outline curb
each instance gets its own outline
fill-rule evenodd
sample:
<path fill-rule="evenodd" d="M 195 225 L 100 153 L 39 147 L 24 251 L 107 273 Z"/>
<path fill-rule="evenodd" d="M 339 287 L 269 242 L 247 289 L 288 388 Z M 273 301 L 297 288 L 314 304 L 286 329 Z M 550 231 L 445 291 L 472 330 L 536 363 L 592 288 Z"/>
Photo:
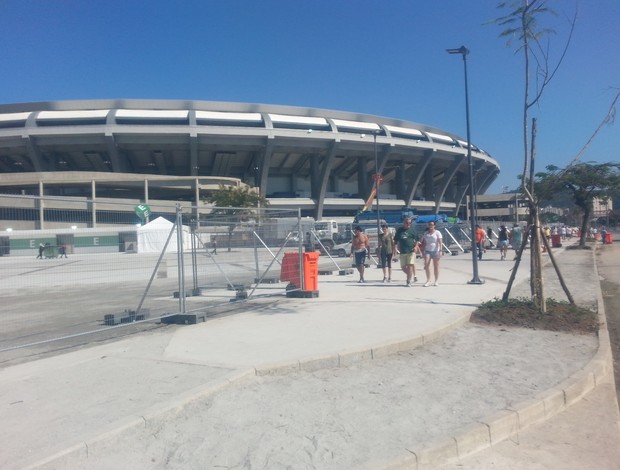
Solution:
<path fill-rule="evenodd" d="M 45 458 L 20 468 L 31 470 L 47 466 L 52 466 L 56 468 L 63 463 L 63 459 L 74 458 L 86 460 L 92 455 L 96 455 L 98 451 L 104 450 L 113 439 L 117 438 L 127 431 L 138 428 L 153 429 L 159 426 L 169 418 L 174 416 L 184 407 L 194 401 L 224 390 L 228 387 L 251 379 L 255 376 L 253 369 L 241 371 L 234 371 L 227 374 L 217 382 L 204 386 L 200 386 L 181 394 L 162 404 L 150 406 L 140 415 L 132 415 L 113 423 L 95 436 L 61 450 Z"/>
<path fill-rule="evenodd" d="M 279 376 L 301 371 L 310 372 L 322 369 L 344 367 L 349 365 L 392 355 L 404 351 L 415 349 L 441 337 L 468 322 L 472 312 L 462 313 L 459 318 L 426 334 L 401 339 L 384 343 L 370 348 L 346 351 L 332 355 L 318 356 L 291 362 L 286 362 L 260 367 L 255 369 L 257 376 Z"/>
<path fill-rule="evenodd" d="M 597 303 L 600 326 L 598 333 L 599 348 L 591 361 L 581 370 L 573 374 L 556 386 L 510 408 L 495 414 L 482 422 L 471 424 L 455 435 L 447 438 L 442 438 L 432 441 L 426 446 L 416 451 L 408 449 L 410 454 L 385 466 L 383 470 L 415 469 L 419 470 L 436 468 L 443 465 L 458 463 L 460 459 L 486 449 L 500 442 L 513 437 L 517 437 L 520 432 L 535 424 L 548 420 L 582 399 L 604 381 L 613 370 L 613 365 L 610 339 L 606 319 L 602 293 L 599 282 L 597 292 Z M 594 260 L 594 274 L 598 280 L 598 269 Z M 592 250 L 592 257 L 596 256 L 596 250 Z"/>
<path fill-rule="evenodd" d="M 195 401 L 208 397 L 229 387 L 262 376 L 280 376 L 302 371 L 310 372 L 327 368 L 345 367 L 352 364 L 385 357 L 403 351 L 414 349 L 439 338 L 469 321 L 470 312 L 463 314 L 455 320 L 428 333 L 411 338 L 405 338 L 365 349 L 346 351 L 337 354 L 313 357 L 307 359 L 230 372 L 216 383 L 197 387 L 177 396 L 163 404 L 154 405 L 146 409 L 142 415 L 133 415 L 113 423 L 96 436 L 69 446 L 45 458 L 24 466 L 23 470 L 33 470 L 38 468 L 51 466 L 55 467 L 62 466 L 66 459 L 78 459 L 86 462 L 90 457 L 109 450 L 110 442 L 121 437 L 122 433 L 140 428 L 154 430 L 168 419 L 174 416 L 186 406 Z"/>

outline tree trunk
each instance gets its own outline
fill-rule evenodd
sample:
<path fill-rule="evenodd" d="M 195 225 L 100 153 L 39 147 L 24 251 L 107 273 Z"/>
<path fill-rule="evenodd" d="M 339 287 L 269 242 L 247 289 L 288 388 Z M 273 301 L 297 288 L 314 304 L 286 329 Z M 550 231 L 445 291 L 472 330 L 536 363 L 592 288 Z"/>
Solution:
<path fill-rule="evenodd" d="M 518 250 L 516 255 L 515 264 L 512 270 L 506 289 L 503 294 L 502 299 L 505 303 L 509 298 L 510 292 L 516 276 L 523 252 L 528 242 L 528 235 L 530 231 L 530 225 L 528 225 L 526 229 L 522 234 L 522 240 L 521 245 Z"/>
<path fill-rule="evenodd" d="M 590 216 L 590 212 L 588 209 L 584 209 L 584 212 L 581 225 L 581 232 L 580 236 L 579 245 L 581 247 L 585 247 L 586 243 L 586 239 L 588 230 L 588 224 Z"/>
<path fill-rule="evenodd" d="M 543 240 L 545 246 L 548 254 L 555 270 L 562 288 L 567 296 L 568 300 L 570 304 L 575 304 L 574 300 L 565 282 L 558 265 L 557 264 L 555 258 L 549 245 L 548 241 L 545 236 Z"/>

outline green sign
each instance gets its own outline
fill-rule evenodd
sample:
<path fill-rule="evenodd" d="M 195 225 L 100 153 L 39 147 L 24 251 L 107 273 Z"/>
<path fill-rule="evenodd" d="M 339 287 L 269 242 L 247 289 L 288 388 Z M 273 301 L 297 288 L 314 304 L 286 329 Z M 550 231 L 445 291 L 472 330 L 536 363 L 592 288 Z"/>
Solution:
<path fill-rule="evenodd" d="M 137 215 L 142 219 L 146 219 L 151 213 L 150 207 L 148 205 L 144 204 L 140 204 L 134 208 Z"/>

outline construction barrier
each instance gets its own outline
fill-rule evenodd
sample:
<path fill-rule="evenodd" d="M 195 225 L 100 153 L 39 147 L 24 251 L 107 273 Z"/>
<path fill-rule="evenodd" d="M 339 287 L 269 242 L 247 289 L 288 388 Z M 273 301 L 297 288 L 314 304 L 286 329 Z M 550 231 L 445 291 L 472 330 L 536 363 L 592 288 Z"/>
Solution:
<path fill-rule="evenodd" d="M 320 252 L 304 252 L 303 255 L 304 290 L 310 291 L 314 291 L 318 290 L 318 263 Z"/>
<path fill-rule="evenodd" d="M 288 282 L 295 288 L 302 288 L 307 291 L 314 291 L 318 290 L 318 263 L 320 252 L 305 252 L 302 254 L 303 262 L 303 285 L 302 287 L 301 272 L 299 262 L 300 257 L 298 252 L 288 252 L 284 254 L 281 266 L 280 281 Z"/>

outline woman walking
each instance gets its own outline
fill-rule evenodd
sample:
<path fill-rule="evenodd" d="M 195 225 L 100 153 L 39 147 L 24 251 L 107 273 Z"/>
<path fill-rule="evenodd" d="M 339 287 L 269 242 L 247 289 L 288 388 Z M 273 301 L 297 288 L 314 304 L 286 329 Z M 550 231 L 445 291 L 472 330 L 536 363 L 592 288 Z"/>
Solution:
<path fill-rule="evenodd" d="M 383 283 L 391 282 L 391 276 L 392 270 L 391 263 L 394 251 L 394 238 L 391 232 L 390 232 L 387 224 L 381 224 L 381 234 L 379 235 L 380 249 L 380 260 L 383 273 Z"/>
<path fill-rule="evenodd" d="M 440 231 L 436 230 L 435 223 L 430 221 L 426 230 L 422 237 L 422 250 L 424 258 L 424 266 L 427 280 L 423 287 L 434 286 L 438 286 L 439 268 L 439 262 L 442 255 L 442 236 Z M 431 263 L 433 264 L 434 278 L 434 282 L 431 284 L 430 267 Z"/>

